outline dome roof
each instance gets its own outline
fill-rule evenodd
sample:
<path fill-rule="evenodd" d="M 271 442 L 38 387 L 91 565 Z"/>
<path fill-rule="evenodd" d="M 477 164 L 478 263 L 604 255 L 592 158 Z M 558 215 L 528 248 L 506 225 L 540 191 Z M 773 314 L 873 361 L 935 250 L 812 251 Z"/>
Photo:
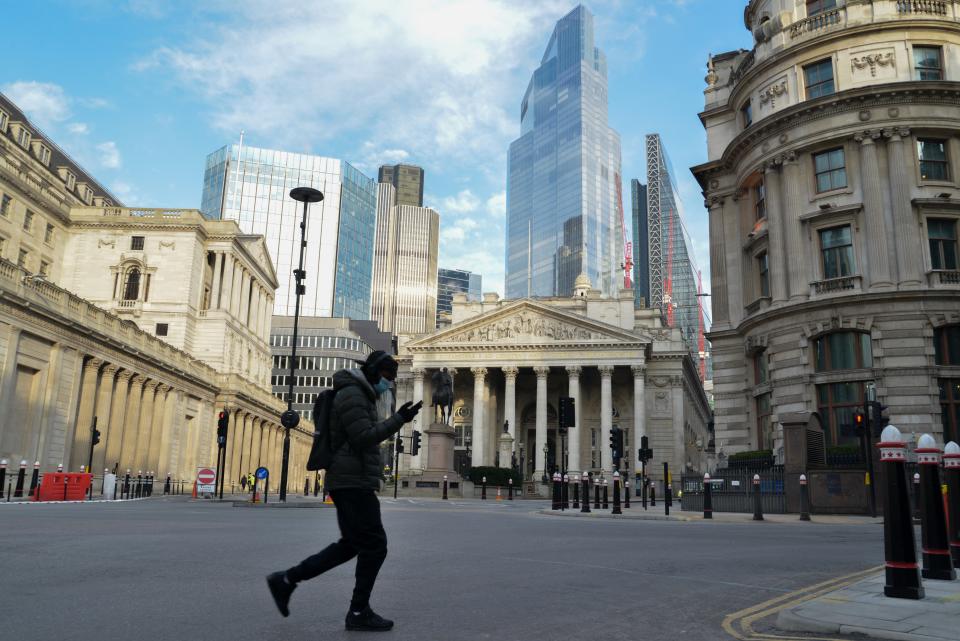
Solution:
<path fill-rule="evenodd" d="M 586 273 L 581 273 L 576 279 L 574 285 L 574 289 L 591 289 L 592 285 L 591 281 L 589 277 Z"/>

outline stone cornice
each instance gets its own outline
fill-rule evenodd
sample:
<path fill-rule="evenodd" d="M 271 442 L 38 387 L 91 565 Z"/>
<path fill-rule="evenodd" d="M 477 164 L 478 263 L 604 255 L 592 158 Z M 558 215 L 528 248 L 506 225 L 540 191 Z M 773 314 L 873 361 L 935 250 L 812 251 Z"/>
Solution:
<path fill-rule="evenodd" d="M 831 95 L 798 103 L 756 123 L 738 134 L 725 149 L 722 158 L 691 168 L 701 185 L 705 187 L 705 181 L 715 175 L 733 171 L 743 155 L 763 141 L 811 122 L 836 115 L 861 110 L 865 108 L 915 103 L 943 105 L 955 108 L 960 102 L 960 83 L 943 81 L 915 81 L 890 83 L 847 90 Z"/>

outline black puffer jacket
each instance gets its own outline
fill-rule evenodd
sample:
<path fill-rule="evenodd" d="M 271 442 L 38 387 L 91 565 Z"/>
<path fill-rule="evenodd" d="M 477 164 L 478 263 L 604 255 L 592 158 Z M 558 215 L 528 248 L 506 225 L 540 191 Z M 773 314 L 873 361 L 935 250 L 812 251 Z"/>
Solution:
<path fill-rule="evenodd" d="M 333 461 L 326 472 L 325 487 L 330 490 L 357 488 L 379 490 L 382 474 L 379 444 L 401 429 L 403 422 L 402 418 L 396 414 L 380 422 L 376 407 L 377 393 L 359 370 L 339 370 L 333 377 L 335 395 L 330 421 L 332 443 L 335 450 Z"/>

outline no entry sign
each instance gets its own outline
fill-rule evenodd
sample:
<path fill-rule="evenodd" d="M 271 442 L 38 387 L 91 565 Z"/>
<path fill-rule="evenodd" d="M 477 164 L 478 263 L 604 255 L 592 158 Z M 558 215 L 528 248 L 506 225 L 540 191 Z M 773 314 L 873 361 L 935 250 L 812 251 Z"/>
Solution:
<path fill-rule="evenodd" d="M 207 467 L 202 467 L 197 469 L 196 483 L 197 481 L 197 494 L 208 493 L 215 493 L 215 489 L 216 473 L 214 469 Z"/>

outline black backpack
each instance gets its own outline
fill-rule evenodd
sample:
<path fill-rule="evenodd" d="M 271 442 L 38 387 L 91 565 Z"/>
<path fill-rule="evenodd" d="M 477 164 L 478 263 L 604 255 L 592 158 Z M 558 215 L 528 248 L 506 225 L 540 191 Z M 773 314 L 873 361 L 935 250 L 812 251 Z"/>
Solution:
<path fill-rule="evenodd" d="M 326 470 L 332 463 L 335 450 L 333 446 L 330 422 L 330 416 L 334 402 L 335 390 L 331 389 L 322 392 L 316 396 L 312 413 L 313 422 L 315 427 L 312 445 L 306 467 L 310 471 Z"/>

